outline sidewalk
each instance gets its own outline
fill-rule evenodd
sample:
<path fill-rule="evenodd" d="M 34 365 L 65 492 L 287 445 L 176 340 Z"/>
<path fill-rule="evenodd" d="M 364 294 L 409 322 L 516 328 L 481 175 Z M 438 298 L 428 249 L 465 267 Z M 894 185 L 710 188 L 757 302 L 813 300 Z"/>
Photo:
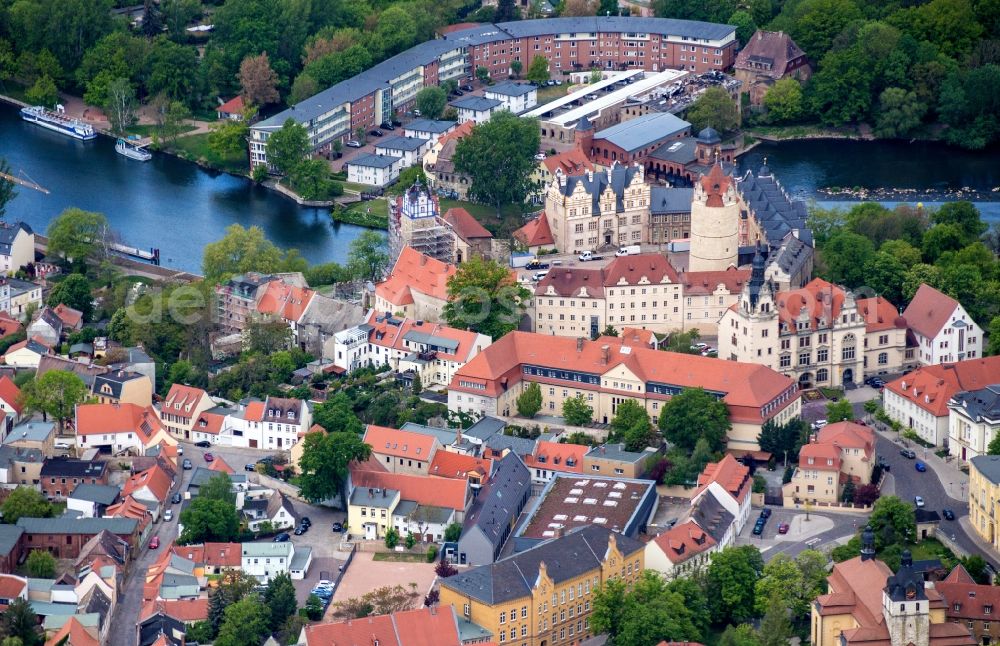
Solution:
<path fill-rule="evenodd" d="M 918 458 L 935 474 L 949 498 L 961 503 L 966 503 L 966 491 L 968 483 L 968 476 L 958 468 L 958 461 L 954 459 L 948 461 L 936 455 L 932 449 L 922 447 L 904 439 L 916 453 Z M 871 427 L 881 436 L 895 445 L 900 446 L 898 434 L 892 431 L 883 430 L 875 421 Z"/>

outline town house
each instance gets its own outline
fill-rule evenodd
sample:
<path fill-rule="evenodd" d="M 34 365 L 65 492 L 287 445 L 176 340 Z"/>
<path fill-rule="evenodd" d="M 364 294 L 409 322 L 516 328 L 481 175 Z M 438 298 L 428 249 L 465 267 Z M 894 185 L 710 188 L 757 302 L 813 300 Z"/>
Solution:
<path fill-rule="evenodd" d="M 917 359 L 921 365 L 929 365 L 974 359 L 982 356 L 983 340 L 983 331 L 970 316 L 959 302 L 928 285 L 922 284 L 903 313 L 906 322 L 916 341 L 917 347 Z"/>

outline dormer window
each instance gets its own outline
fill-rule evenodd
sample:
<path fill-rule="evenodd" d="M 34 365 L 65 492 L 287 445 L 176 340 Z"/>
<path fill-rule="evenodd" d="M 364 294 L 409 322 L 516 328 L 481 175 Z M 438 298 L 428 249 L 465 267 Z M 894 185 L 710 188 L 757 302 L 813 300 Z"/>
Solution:
<path fill-rule="evenodd" d="M 956 602 L 956 603 L 953 604 L 953 611 L 955 612 L 959 612 L 961 608 L 961 604 Z"/>
<path fill-rule="evenodd" d="M 288 419 L 294 419 L 294 411 L 288 411 L 287 416 Z"/>
<path fill-rule="evenodd" d="M 988 605 L 984 605 L 983 610 L 984 614 L 991 614 L 992 610 L 992 605 L 986 604 Z"/>

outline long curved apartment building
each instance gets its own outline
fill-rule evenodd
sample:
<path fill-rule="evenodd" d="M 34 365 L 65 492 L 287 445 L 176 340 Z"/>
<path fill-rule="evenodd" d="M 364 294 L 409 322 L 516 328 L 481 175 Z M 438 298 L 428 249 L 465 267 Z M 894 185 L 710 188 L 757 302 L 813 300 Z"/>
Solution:
<path fill-rule="evenodd" d="M 354 77 L 337 84 L 251 127 L 250 142 L 250 165 L 266 164 L 266 139 L 290 118 L 307 127 L 314 150 L 327 151 L 334 140 L 345 140 L 360 127 L 367 130 L 387 121 L 394 112 L 411 109 L 418 90 L 450 79 L 463 80 L 473 78 L 476 67 L 486 67 L 493 78 L 506 78 L 512 62 L 518 60 L 526 71 L 536 55 L 548 58 L 551 74 L 599 68 L 612 70 L 639 69 L 658 71 L 669 68 L 700 72 L 729 69 L 735 60 L 737 44 L 734 26 L 695 21 L 636 17 L 567 17 L 454 27 L 441 37 L 418 45 L 380 63 Z"/>

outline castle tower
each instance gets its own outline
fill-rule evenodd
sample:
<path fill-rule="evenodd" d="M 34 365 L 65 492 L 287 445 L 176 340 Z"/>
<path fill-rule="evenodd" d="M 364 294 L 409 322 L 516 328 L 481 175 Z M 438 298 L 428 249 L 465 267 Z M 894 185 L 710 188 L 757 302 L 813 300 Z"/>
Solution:
<path fill-rule="evenodd" d="M 403 194 L 389 201 L 389 218 L 388 234 L 390 262 L 394 264 L 405 246 L 413 247 L 416 251 L 446 263 L 452 263 L 454 244 L 454 236 L 450 227 L 440 218 L 438 198 L 433 195 L 418 181 Z"/>
<path fill-rule="evenodd" d="M 922 574 L 913 567 L 912 555 L 908 549 L 902 552 L 901 565 L 898 571 L 887 579 L 883 594 L 883 613 L 890 636 L 891 646 L 928 646 L 930 638 L 930 614 L 929 601 L 926 594 Z"/>
<path fill-rule="evenodd" d="M 695 183 L 691 214 L 691 238 L 688 271 L 720 271 L 737 265 L 739 246 L 739 224 L 740 216 L 738 196 L 736 192 L 733 178 L 725 174 L 720 164 L 716 162 L 708 174 L 703 176 Z"/>
<path fill-rule="evenodd" d="M 574 141 L 577 147 L 579 147 L 588 158 L 590 157 L 592 148 L 592 143 L 595 130 L 591 121 L 584 115 L 577 123 L 575 127 Z"/>

